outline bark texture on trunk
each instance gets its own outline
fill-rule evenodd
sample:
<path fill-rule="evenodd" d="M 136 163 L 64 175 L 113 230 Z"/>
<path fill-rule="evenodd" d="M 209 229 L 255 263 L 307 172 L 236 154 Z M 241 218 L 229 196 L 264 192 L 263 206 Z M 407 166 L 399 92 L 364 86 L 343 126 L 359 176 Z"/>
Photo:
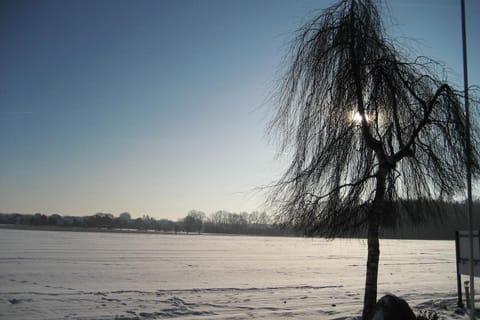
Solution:
<path fill-rule="evenodd" d="M 368 253 L 366 271 L 366 281 L 365 286 L 364 301 L 363 314 L 362 316 L 363 320 L 369 320 L 373 313 L 376 304 L 377 296 L 378 263 L 379 263 L 380 250 L 379 243 L 378 219 L 373 217 L 369 219 L 368 236 Z"/>
<path fill-rule="evenodd" d="M 371 212 L 369 213 L 368 220 L 368 249 L 366 271 L 366 278 L 364 298 L 364 304 L 362 318 L 364 320 L 370 320 L 373 314 L 375 308 L 377 297 L 377 284 L 380 252 L 379 237 L 379 232 L 380 218 L 384 209 L 384 203 L 386 188 L 386 178 L 388 170 L 380 168 L 376 180 L 376 192 Z"/>

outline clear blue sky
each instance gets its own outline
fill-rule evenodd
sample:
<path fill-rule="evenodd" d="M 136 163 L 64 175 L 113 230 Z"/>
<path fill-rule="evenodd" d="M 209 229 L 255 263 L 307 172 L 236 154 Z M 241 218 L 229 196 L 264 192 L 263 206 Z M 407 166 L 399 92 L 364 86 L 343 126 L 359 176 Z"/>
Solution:
<path fill-rule="evenodd" d="M 276 78 L 276 72 L 294 31 L 308 15 L 329 5 L 332 1 L 310 0 L 188 0 L 128 1 L 122 0 L 44 1 L 0 0 L 0 212 L 59 213 L 66 215 L 89 215 L 100 211 L 116 214 L 128 210 L 134 217 L 146 214 L 159 218 L 178 219 L 194 208 L 210 213 L 222 209 L 236 212 L 262 210 L 263 194 L 252 190 L 273 181 L 281 171 L 281 164 L 274 158 L 275 150 L 265 137 L 266 116 L 271 105 L 268 98 Z M 462 84 L 460 17 L 460 0 L 386 1 L 393 19 L 386 20 L 387 29 L 418 52 L 442 60 L 451 70 L 450 79 Z M 466 0 L 468 13 L 470 83 L 479 85 L 480 21 L 480 5 L 478 1 Z"/>

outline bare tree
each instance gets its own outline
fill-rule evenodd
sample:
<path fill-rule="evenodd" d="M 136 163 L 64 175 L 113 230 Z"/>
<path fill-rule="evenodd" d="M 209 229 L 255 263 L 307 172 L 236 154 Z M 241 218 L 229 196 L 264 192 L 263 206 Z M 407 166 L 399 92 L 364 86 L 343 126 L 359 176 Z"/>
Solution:
<path fill-rule="evenodd" d="M 292 45 L 287 69 L 277 91 L 278 107 L 270 126 L 271 134 L 281 142 L 280 152 L 291 154 L 291 162 L 284 174 L 273 187 L 271 201 L 277 209 L 277 219 L 282 223 L 295 226 L 308 234 L 321 234 L 330 237 L 367 231 L 368 239 L 368 250 L 363 319 L 370 319 L 376 302 L 379 253 L 379 231 L 383 220 L 398 212 L 399 199 L 414 199 L 418 203 L 431 203 L 435 200 L 448 200 L 464 189 L 466 125 L 461 100 L 462 93 L 440 80 L 436 71 L 438 64 L 433 60 L 423 57 L 409 59 L 387 36 L 382 24 L 380 13 L 373 0 L 341 0 L 301 27 Z M 473 146 L 478 140 L 478 126 L 473 128 Z M 473 165 L 478 170 L 478 152 L 474 150 Z"/>
<path fill-rule="evenodd" d="M 183 225 L 187 233 L 195 231 L 199 233 L 200 234 L 202 230 L 203 224 L 204 219 L 205 220 L 206 216 L 204 212 L 196 210 L 190 210 L 188 214 L 183 220 Z"/>

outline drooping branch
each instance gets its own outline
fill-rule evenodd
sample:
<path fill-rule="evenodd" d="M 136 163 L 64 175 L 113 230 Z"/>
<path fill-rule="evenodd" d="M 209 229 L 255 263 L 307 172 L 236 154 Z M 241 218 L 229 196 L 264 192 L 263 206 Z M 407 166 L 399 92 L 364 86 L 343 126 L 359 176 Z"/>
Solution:
<path fill-rule="evenodd" d="M 398 162 L 407 156 L 413 156 L 411 149 L 413 145 L 417 140 L 420 133 L 425 127 L 428 124 L 432 121 L 430 117 L 433 109 L 437 102 L 437 99 L 445 92 L 452 95 L 450 99 L 454 99 L 454 95 L 450 88 L 447 84 L 443 84 L 438 88 L 433 97 L 428 103 L 419 98 L 415 97 L 422 105 L 425 105 L 425 109 L 423 118 L 413 130 L 407 143 L 397 152 L 393 156 L 394 162 Z M 410 89 L 408 85 L 409 91 L 411 91 L 411 87 Z M 447 106 L 442 106 L 449 108 L 448 104 Z"/>

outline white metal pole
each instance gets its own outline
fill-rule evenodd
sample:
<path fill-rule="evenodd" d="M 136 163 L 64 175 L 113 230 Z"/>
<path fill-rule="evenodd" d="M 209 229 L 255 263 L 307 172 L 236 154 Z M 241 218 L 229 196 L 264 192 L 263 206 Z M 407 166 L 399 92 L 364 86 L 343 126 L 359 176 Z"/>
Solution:
<path fill-rule="evenodd" d="M 470 124 L 470 117 L 468 89 L 467 51 L 465 13 L 465 0 L 461 0 L 462 32 L 463 54 L 464 87 L 465 110 L 466 124 L 466 144 L 465 148 L 466 154 L 467 187 L 467 210 L 469 226 L 469 245 L 470 263 L 469 267 L 470 277 L 470 287 L 471 291 L 470 300 L 471 298 L 470 307 L 471 307 L 470 314 L 470 319 L 475 319 L 475 289 L 474 285 L 473 242 L 472 192 L 471 179 L 472 152 L 471 147 Z"/>

